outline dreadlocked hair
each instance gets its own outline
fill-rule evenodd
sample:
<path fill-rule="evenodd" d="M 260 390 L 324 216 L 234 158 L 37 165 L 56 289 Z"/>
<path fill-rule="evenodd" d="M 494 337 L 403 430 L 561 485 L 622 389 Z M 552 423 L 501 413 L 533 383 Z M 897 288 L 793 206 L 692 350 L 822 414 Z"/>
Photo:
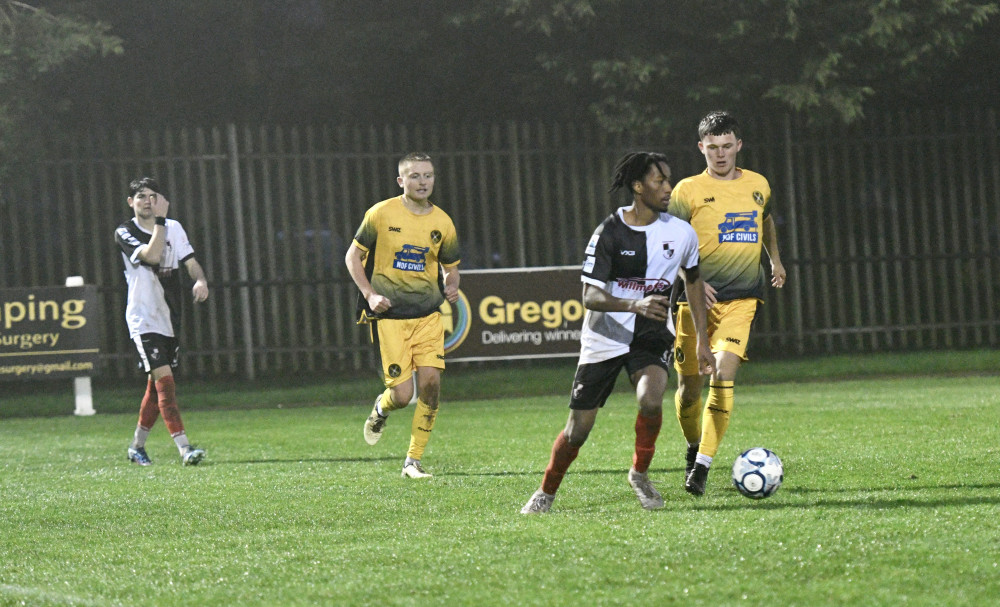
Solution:
<path fill-rule="evenodd" d="M 631 152 L 623 156 L 617 163 L 609 193 L 622 189 L 631 191 L 632 184 L 636 181 L 642 181 L 651 166 L 657 166 L 661 164 L 667 164 L 667 157 L 661 153 L 641 152 Z"/>

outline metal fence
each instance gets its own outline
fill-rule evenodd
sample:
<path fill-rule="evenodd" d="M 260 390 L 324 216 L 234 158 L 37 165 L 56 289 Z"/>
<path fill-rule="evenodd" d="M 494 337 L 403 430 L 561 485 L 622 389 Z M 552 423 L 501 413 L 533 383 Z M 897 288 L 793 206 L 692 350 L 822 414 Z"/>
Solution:
<path fill-rule="evenodd" d="M 693 135 L 671 140 L 636 140 L 608 136 L 581 125 L 509 122 L 500 124 L 363 127 L 335 126 L 234 126 L 88 133 L 68 142 L 50 143 L 47 158 L 18 173 L 0 192 L 0 286 L 59 285 L 72 274 L 100 287 L 109 317 L 104 337 L 105 374 L 131 373 L 134 356 L 124 323 L 124 282 L 112 233 L 128 216 L 126 183 L 140 174 L 158 177 L 171 201 L 171 214 L 185 225 L 210 280 L 212 295 L 207 304 L 188 307 L 182 336 L 185 368 L 200 376 L 254 377 L 281 374 L 343 372 L 368 366 L 370 345 L 352 320 L 356 291 L 343 266 L 343 256 L 368 205 L 398 193 L 395 163 L 404 152 L 420 149 L 434 155 L 438 177 L 434 199 L 453 216 L 463 244 L 463 269 L 578 264 L 592 229 L 619 203 L 606 195 L 614 161 L 629 147 L 663 150 L 671 158 L 674 180 L 704 169 Z M 995 110 L 886 114 L 852 127 L 814 129 L 787 119 L 747 124 L 740 164 L 769 176 L 773 188 L 783 260 L 790 274 L 787 288 L 770 292 L 751 345 L 754 356 L 997 346 L 1000 252 L 1000 158 Z"/>

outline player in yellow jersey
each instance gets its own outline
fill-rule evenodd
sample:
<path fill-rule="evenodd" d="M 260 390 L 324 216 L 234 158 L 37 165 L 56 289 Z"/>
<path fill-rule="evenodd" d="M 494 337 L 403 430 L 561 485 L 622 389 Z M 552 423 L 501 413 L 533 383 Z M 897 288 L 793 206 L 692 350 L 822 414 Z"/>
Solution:
<path fill-rule="evenodd" d="M 460 253 L 455 227 L 449 215 L 430 201 L 434 186 L 434 166 L 430 157 L 422 153 L 410 153 L 399 161 L 397 182 L 403 190 L 402 195 L 378 203 L 368 210 L 345 257 L 348 271 L 361 292 L 359 323 L 370 323 L 372 339 L 379 351 L 385 390 L 376 399 L 373 409 L 364 426 L 364 439 L 372 446 L 381 438 L 389 412 L 405 407 L 410 403 L 414 391 L 413 372 L 417 373 L 417 402 L 412 421 L 410 446 L 402 469 L 403 478 L 430 478 L 420 462 L 437 416 L 440 394 L 440 375 L 444 367 L 444 333 L 439 308 L 445 299 L 454 304 L 458 298 Z"/>
<path fill-rule="evenodd" d="M 765 274 L 761 262 L 762 248 L 770 259 L 771 285 L 779 289 L 785 284 L 786 273 L 780 257 L 776 228 L 772 217 L 771 192 L 767 179 L 758 173 L 738 167 L 735 161 L 742 145 L 740 125 L 729 112 L 715 111 L 704 117 L 698 126 L 699 148 L 708 166 L 703 173 L 681 180 L 674 189 L 669 208 L 670 213 L 691 223 L 698 235 L 701 275 L 704 281 L 710 346 L 715 358 L 714 372 L 710 376 L 708 397 L 702 407 L 703 376 L 699 374 L 696 352 L 696 335 L 686 297 L 682 295 L 677 312 L 677 336 L 674 353 L 674 364 L 679 377 L 675 401 L 678 420 L 688 444 L 685 489 L 696 496 L 704 495 L 709 469 L 728 426 L 734 400 L 734 385 L 738 367 L 745 360 L 750 331 L 758 306 L 763 300 Z"/>

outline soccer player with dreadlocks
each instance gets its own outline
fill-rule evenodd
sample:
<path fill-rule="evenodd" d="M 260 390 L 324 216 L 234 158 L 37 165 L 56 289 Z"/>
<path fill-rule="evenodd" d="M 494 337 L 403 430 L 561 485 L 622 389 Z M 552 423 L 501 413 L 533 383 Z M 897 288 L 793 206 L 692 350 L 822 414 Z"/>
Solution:
<path fill-rule="evenodd" d="M 662 403 L 668 380 L 668 358 L 674 339 L 669 297 L 672 286 L 679 276 L 693 293 L 705 289 L 699 276 L 698 237 L 689 224 L 666 213 L 671 198 L 670 170 L 665 157 L 659 153 L 637 152 L 625 155 L 617 164 L 610 192 L 626 191 L 632 205 L 619 208 L 596 229 L 586 248 L 582 274 L 584 306 L 587 310 L 581 336 L 581 351 L 569 401 L 570 415 L 564 430 L 556 437 L 541 485 L 520 512 L 527 514 L 548 512 L 564 476 L 593 428 L 598 410 L 604 406 L 623 367 L 635 389 L 638 406 L 634 455 L 627 479 L 644 509 L 662 508 L 664 500 L 647 476 L 662 421 Z M 702 374 L 712 373 L 712 357 L 705 333 L 705 304 L 700 300 L 690 303 L 698 337 L 697 354 Z"/>

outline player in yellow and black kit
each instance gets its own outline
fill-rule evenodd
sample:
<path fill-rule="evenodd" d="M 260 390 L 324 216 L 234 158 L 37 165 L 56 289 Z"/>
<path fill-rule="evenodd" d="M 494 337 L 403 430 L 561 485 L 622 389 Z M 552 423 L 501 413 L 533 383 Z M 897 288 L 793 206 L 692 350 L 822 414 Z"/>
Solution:
<path fill-rule="evenodd" d="M 786 274 L 780 258 L 775 225 L 771 213 L 771 191 L 767 179 L 759 174 L 736 166 L 736 157 L 742 145 L 738 121 L 729 112 L 712 112 L 703 118 L 698 127 L 699 149 L 705 157 L 708 168 L 701 174 L 681 180 L 674 189 L 669 207 L 670 214 L 690 222 L 698 235 L 701 276 L 704 280 L 710 346 L 715 358 L 715 369 L 710 378 L 709 393 L 703 408 L 701 395 L 704 379 L 698 372 L 695 335 L 689 307 L 684 296 L 678 307 L 674 363 L 679 379 L 675 402 L 678 420 L 688 444 L 685 489 L 696 496 L 704 493 L 709 469 L 727 428 L 734 401 L 734 384 L 737 371 L 746 354 L 751 326 L 763 297 L 765 276 L 761 261 L 762 247 L 770 258 L 772 287 L 784 286 Z"/>
<path fill-rule="evenodd" d="M 418 399 L 411 426 L 410 446 L 402 470 L 403 478 L 427 478 L 432 476 L 422 468 L 421 459 L 437 416 L 440 391 L 440 373 L 444 368 L 444 333 L 439 308 L 446 299 L 453 304 L 458 300 L 460 253 L 455 227 L 449 215 L 429 200 L 434 188 L 434 167 L 430 156 L 412 152 L 400 160 L 397 182 L 403 188 L 403 195 L 377 203 L 367 211 L 344 261 L 361 294 L 359 323 L 370 323 L 372 339 L 379 351 L 385 391 L 376 398 L 374 407 L 364 426 L 364 439 L 372 446 L 380 439 L 389 412 L 407 406 L 413 396 L 412 374 L 416 370 Z"/>

